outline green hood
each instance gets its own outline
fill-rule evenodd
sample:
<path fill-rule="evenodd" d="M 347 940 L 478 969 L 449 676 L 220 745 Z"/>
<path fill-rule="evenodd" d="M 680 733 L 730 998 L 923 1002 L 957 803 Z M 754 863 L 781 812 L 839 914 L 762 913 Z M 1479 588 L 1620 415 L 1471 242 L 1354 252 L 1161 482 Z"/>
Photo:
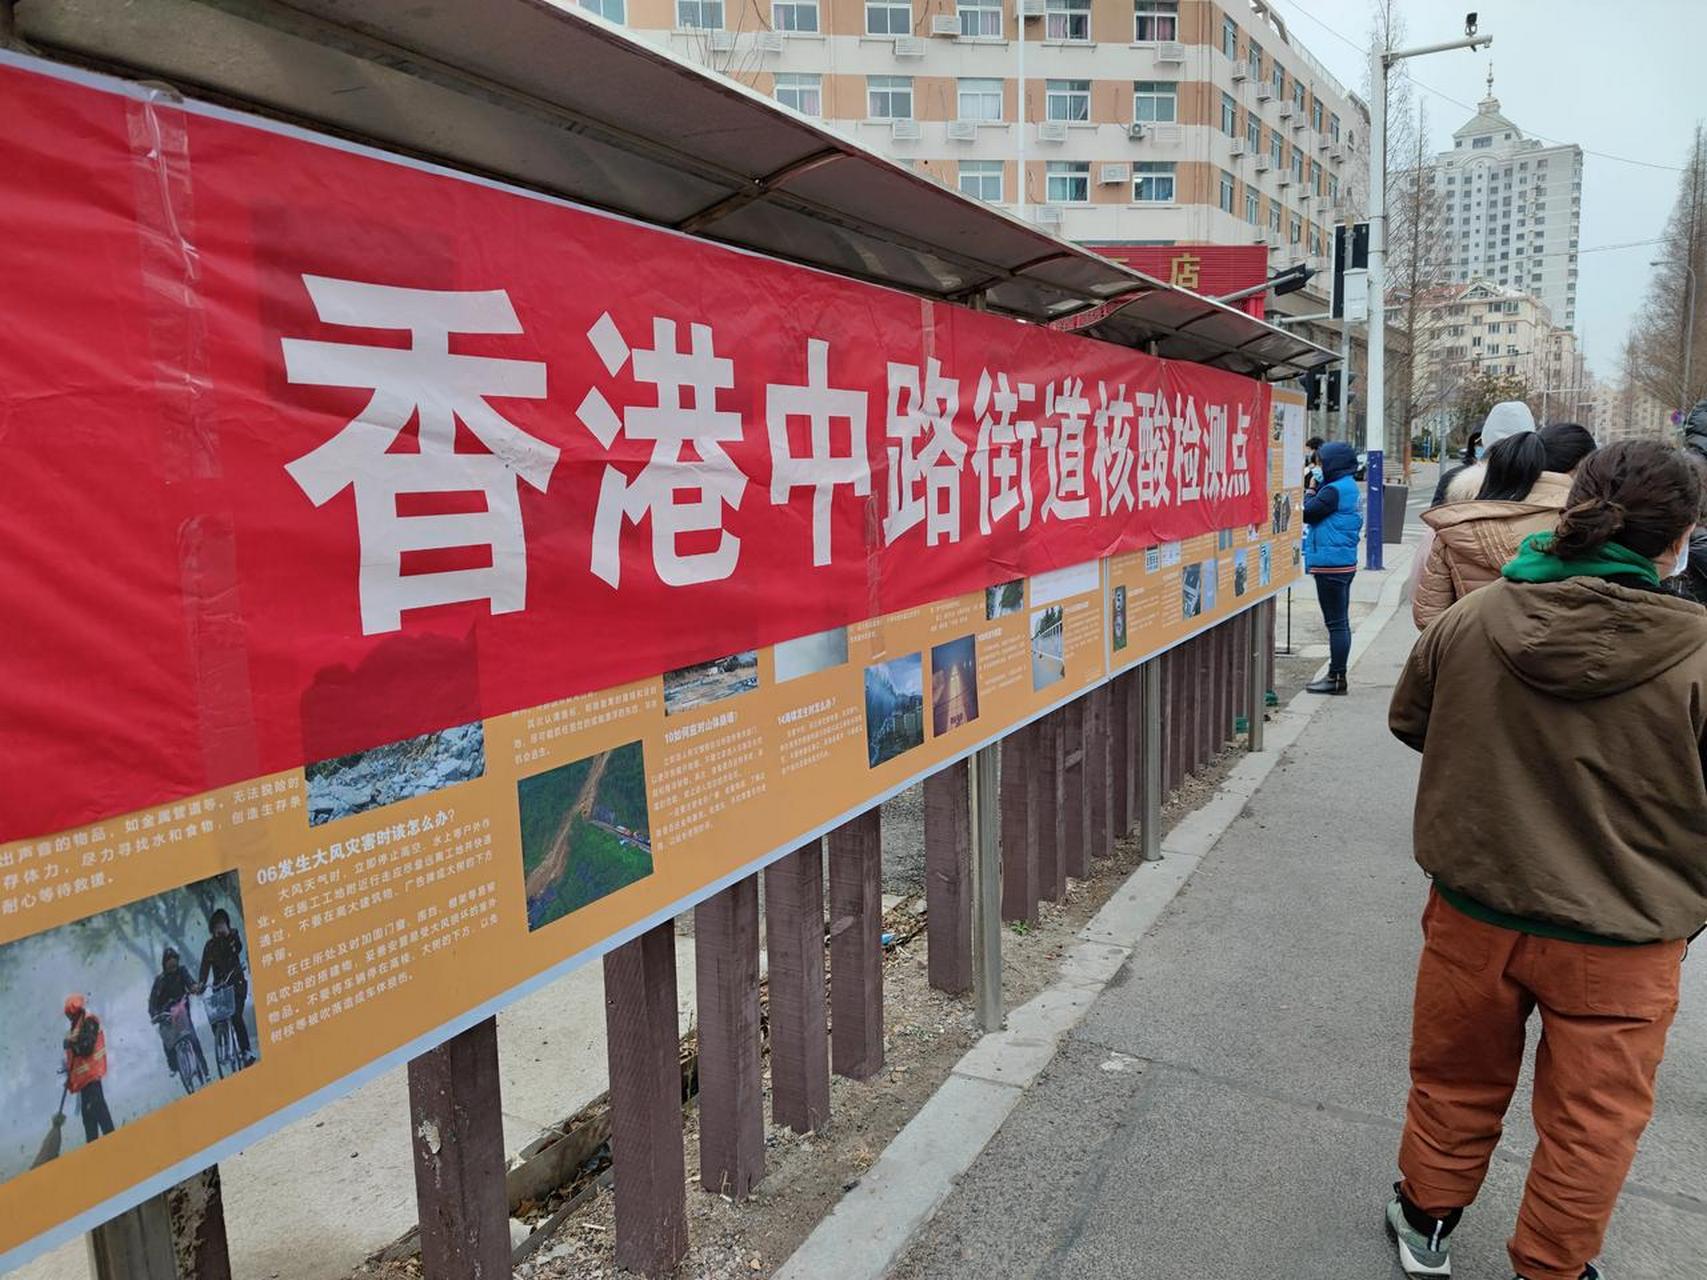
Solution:
<path fill-rule="evenodd" d="M 1606 542 L 1592 558 L 1570 560 L 1562 559 L 1551 552 L 1552 533 L 1540 532 L 1525 537 L 1516 556 L 1503 567 L 1502 574 L 1508 580 L 1527 583 L 1561 582 L 1574 577 L 1594 577 L 1635 576 L 1655 587 L 1660 586 L 1660 577 L 1653 561 L 1615 542 Z"/>

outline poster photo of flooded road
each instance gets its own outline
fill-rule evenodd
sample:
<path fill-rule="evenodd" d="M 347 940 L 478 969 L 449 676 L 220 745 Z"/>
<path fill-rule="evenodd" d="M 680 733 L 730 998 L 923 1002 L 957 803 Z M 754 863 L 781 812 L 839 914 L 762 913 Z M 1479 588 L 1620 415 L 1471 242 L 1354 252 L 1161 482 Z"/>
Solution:
<path fill-rule="evenodd" d="M 969 636 L 934 646 L 931 651 L 932 713 L 932 734 L 941 736 L 978 718 L 978 693 L 975 637 Z"/>
<path fill-rule="evenodd" d="M 652 874 L 653 862 L 642 743 L 633 742 L 518 781 L 521 847 L 529 930 L 534 931 Z"/>

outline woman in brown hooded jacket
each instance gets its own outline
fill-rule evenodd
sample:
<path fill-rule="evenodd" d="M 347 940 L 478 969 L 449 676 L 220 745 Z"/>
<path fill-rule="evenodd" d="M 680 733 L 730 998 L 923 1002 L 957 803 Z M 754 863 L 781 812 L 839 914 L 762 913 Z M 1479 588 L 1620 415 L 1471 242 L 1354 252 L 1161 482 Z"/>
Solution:
<path fill-rule="evenodd" d="M 1570 489 L 1574 470 L 1596 447 L 1592 434 L 1578 424 L 1555 424 L 1534 432 L 1525 432 L 1504 439 L 1489 452 L 1481 488 L 1475 500 L 1447 503 L 1427 510 L 1422 517 L 1433 533 L 1412 597 L 1413 618 L 1419 629 L 1426 627 L 1457 600 L 1494 581 L 1528 534 L 1553 531 Z"/>
<path fill-rule="evenodd" d="M 1387 1216 L 1407 1276 L 1448 1276 L 1451 1232 L 1483 1184 L 1522 1065 L 1527 1022 L 1541 1015 L 1532 1107 L 1538 1138 L 1509 1256 L 1520 1280 L 1597 1280 L 1595 1257 L 1653 1107 L 1655 1078 L 1677 1006 L 1685 942 L 1707 922 L 1707 611 L 1662 589 L 1685 555 L 1701 497 L 1701 478 L 1681 452 L 1650 440 L 1609 445 L 1582 464 L 1555 533 L 1530 535 L 1496 582 L 1453 607 L 1420 636 L 1394 692 L 1389 721 L 1394 735 L 1423 754 L 1412 837 L 1416 861 L 1433 877 L 1414 998 L 1410 1092 L 1398 1161 L 1403 1177 Z"/>

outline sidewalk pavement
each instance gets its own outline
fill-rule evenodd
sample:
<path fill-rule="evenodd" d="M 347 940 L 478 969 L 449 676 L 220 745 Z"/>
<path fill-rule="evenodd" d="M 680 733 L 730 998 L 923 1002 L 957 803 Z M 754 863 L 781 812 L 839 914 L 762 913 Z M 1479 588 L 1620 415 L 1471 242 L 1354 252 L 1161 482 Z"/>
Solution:
<path fill-rule="evenodd" d="M 1387 735 L 1386 700 L 1415 634 L 1403 608 L 1378 629 L 1352 673 L 1352 696 L 1326 702 L 1292 742 L 1234 819 L 1092 1002 L 1039 1075 L 1010 1103 L 964 1087 L 962 1129 L 994 1135 L 889 1273 L 904 1280 L 1159 1277 L 1165 1280 L 1395 1280 L 1400 1274 L 1381 1229 L 1405 1099 L 1410 996 L 1427 882 L 1410 858 L 1410 814 L 1418 758 Z M 1701 1174 L 1707 1160 L 1707 963 L 1699 955 L 1685 963 L 1683 1005 L 1660 1078 L 1658 1109 L 1614 1221 L 1605 1254 L 1610 1280 L 1699 1280 L 1707 1266 L 1707 1208 Z M 1506 1280 L 1505 1251 L 1532 1145 L 1527 1070 L 1486 1188 L 1455 1238 L 1459 1280 Z M 1014 1076 L 1027 1077 L 1026 1035 L 985 1038 L 995 1051 L 986 1078 L 1000 1078 L 1004 1054 Z M 881 1251 L 881 1229 L 872 1229 L 864 1251 Z M 917 1143 L 928 1162 L 943 1143 Z M 784 1272 L 807 1260 L 812 1240 Z"/>

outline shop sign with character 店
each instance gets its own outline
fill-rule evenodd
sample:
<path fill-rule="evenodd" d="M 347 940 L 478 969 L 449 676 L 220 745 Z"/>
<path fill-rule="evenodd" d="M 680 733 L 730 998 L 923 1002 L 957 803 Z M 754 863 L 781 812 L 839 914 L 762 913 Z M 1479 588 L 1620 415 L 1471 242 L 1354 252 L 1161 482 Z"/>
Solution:
<path fill-rule="evenodd" d="M 0 1017 L 0 1265 L 115 1210 L 406 1050 L 417 1050 L 979 744 L 1283 584 L 1297 569 L 1275 434 L 1290 405 L 1260 383 L 838 279 L 96 77 L 11 62 L 0 73 L 14 126 L 0 143 L 0 199 L 14 340 L 0 355 L 9 514 L 0 535 L 0 663 Z M 58 1156 L 33 1167 L 64 1082 L 67 996 L 76 993 L 106 1030 L 100 1160 L 75 1126 Z M 227 994 L 182 997 L 159 961 L 165 947 Z"/>

